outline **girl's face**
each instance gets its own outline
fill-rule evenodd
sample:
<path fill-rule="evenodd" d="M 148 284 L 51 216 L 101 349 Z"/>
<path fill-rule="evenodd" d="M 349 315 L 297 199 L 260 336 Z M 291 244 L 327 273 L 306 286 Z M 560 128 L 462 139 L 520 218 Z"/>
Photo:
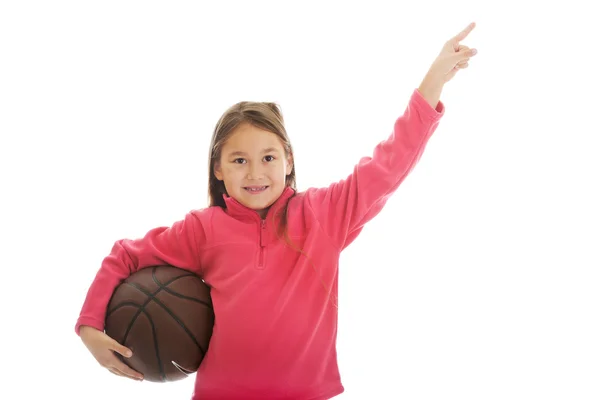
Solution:
<path fill-rule="evenodd" d="M 220 161 L 215 164 L 215 175 L 218 180 L 223 181 L 228 194 L 245 206 L 258 212 L 261 218 L 265 217 L 268 209 L 279 197 L 285 188 L 286 176 L 290 174 L 292 169 L 291 157 L 286 158 L 283 145 L 279 137 L 275 134 L 253 126 L 247 123 L 242 123 L 232 134 L 222 148 Z"/>

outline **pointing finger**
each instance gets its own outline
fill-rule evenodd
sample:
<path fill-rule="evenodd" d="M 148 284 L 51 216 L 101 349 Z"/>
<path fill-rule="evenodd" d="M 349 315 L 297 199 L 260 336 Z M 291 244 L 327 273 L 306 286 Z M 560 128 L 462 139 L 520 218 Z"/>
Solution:
<path fill-rule="evenodd" d="M 457 44 L 466 38 L 471 31 L 475 28 L 476 24 L 473 22 L 468 25 L 468 26 L 450 40 L 453 44 Z"/>

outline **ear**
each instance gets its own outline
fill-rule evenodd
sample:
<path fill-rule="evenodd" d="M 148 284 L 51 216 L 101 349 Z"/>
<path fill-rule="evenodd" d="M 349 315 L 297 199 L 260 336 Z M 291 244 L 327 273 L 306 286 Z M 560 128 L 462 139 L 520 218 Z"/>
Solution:
<path fill-rule="evenodd" d="M 218 181 L 223 181 L 223 176 L 221 168 L 220 162 L 216 162 L 214 166 L 214 174 Z"/>

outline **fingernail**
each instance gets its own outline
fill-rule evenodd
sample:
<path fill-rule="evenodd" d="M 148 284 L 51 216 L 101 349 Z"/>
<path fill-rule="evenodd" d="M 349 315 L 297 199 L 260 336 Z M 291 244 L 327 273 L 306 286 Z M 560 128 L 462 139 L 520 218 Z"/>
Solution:
<path fill-rule="evenodd" d="M 477 50 L 476 49 L 472 49 L 471 53 L 472 55 L 476 55 L 477 54 Z"/>

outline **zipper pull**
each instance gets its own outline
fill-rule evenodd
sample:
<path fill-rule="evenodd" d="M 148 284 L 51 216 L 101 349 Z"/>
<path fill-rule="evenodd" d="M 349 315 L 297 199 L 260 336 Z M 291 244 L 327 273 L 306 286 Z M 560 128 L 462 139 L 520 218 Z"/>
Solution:
<path fill-rule="evenodd" d="M 265 225 L 266 221 L 264 220 L 265 219 L 261 220 L 261 226 L 259 242 L 261 247 L 264 247 L 264 236 L 266 224 Z"/>

